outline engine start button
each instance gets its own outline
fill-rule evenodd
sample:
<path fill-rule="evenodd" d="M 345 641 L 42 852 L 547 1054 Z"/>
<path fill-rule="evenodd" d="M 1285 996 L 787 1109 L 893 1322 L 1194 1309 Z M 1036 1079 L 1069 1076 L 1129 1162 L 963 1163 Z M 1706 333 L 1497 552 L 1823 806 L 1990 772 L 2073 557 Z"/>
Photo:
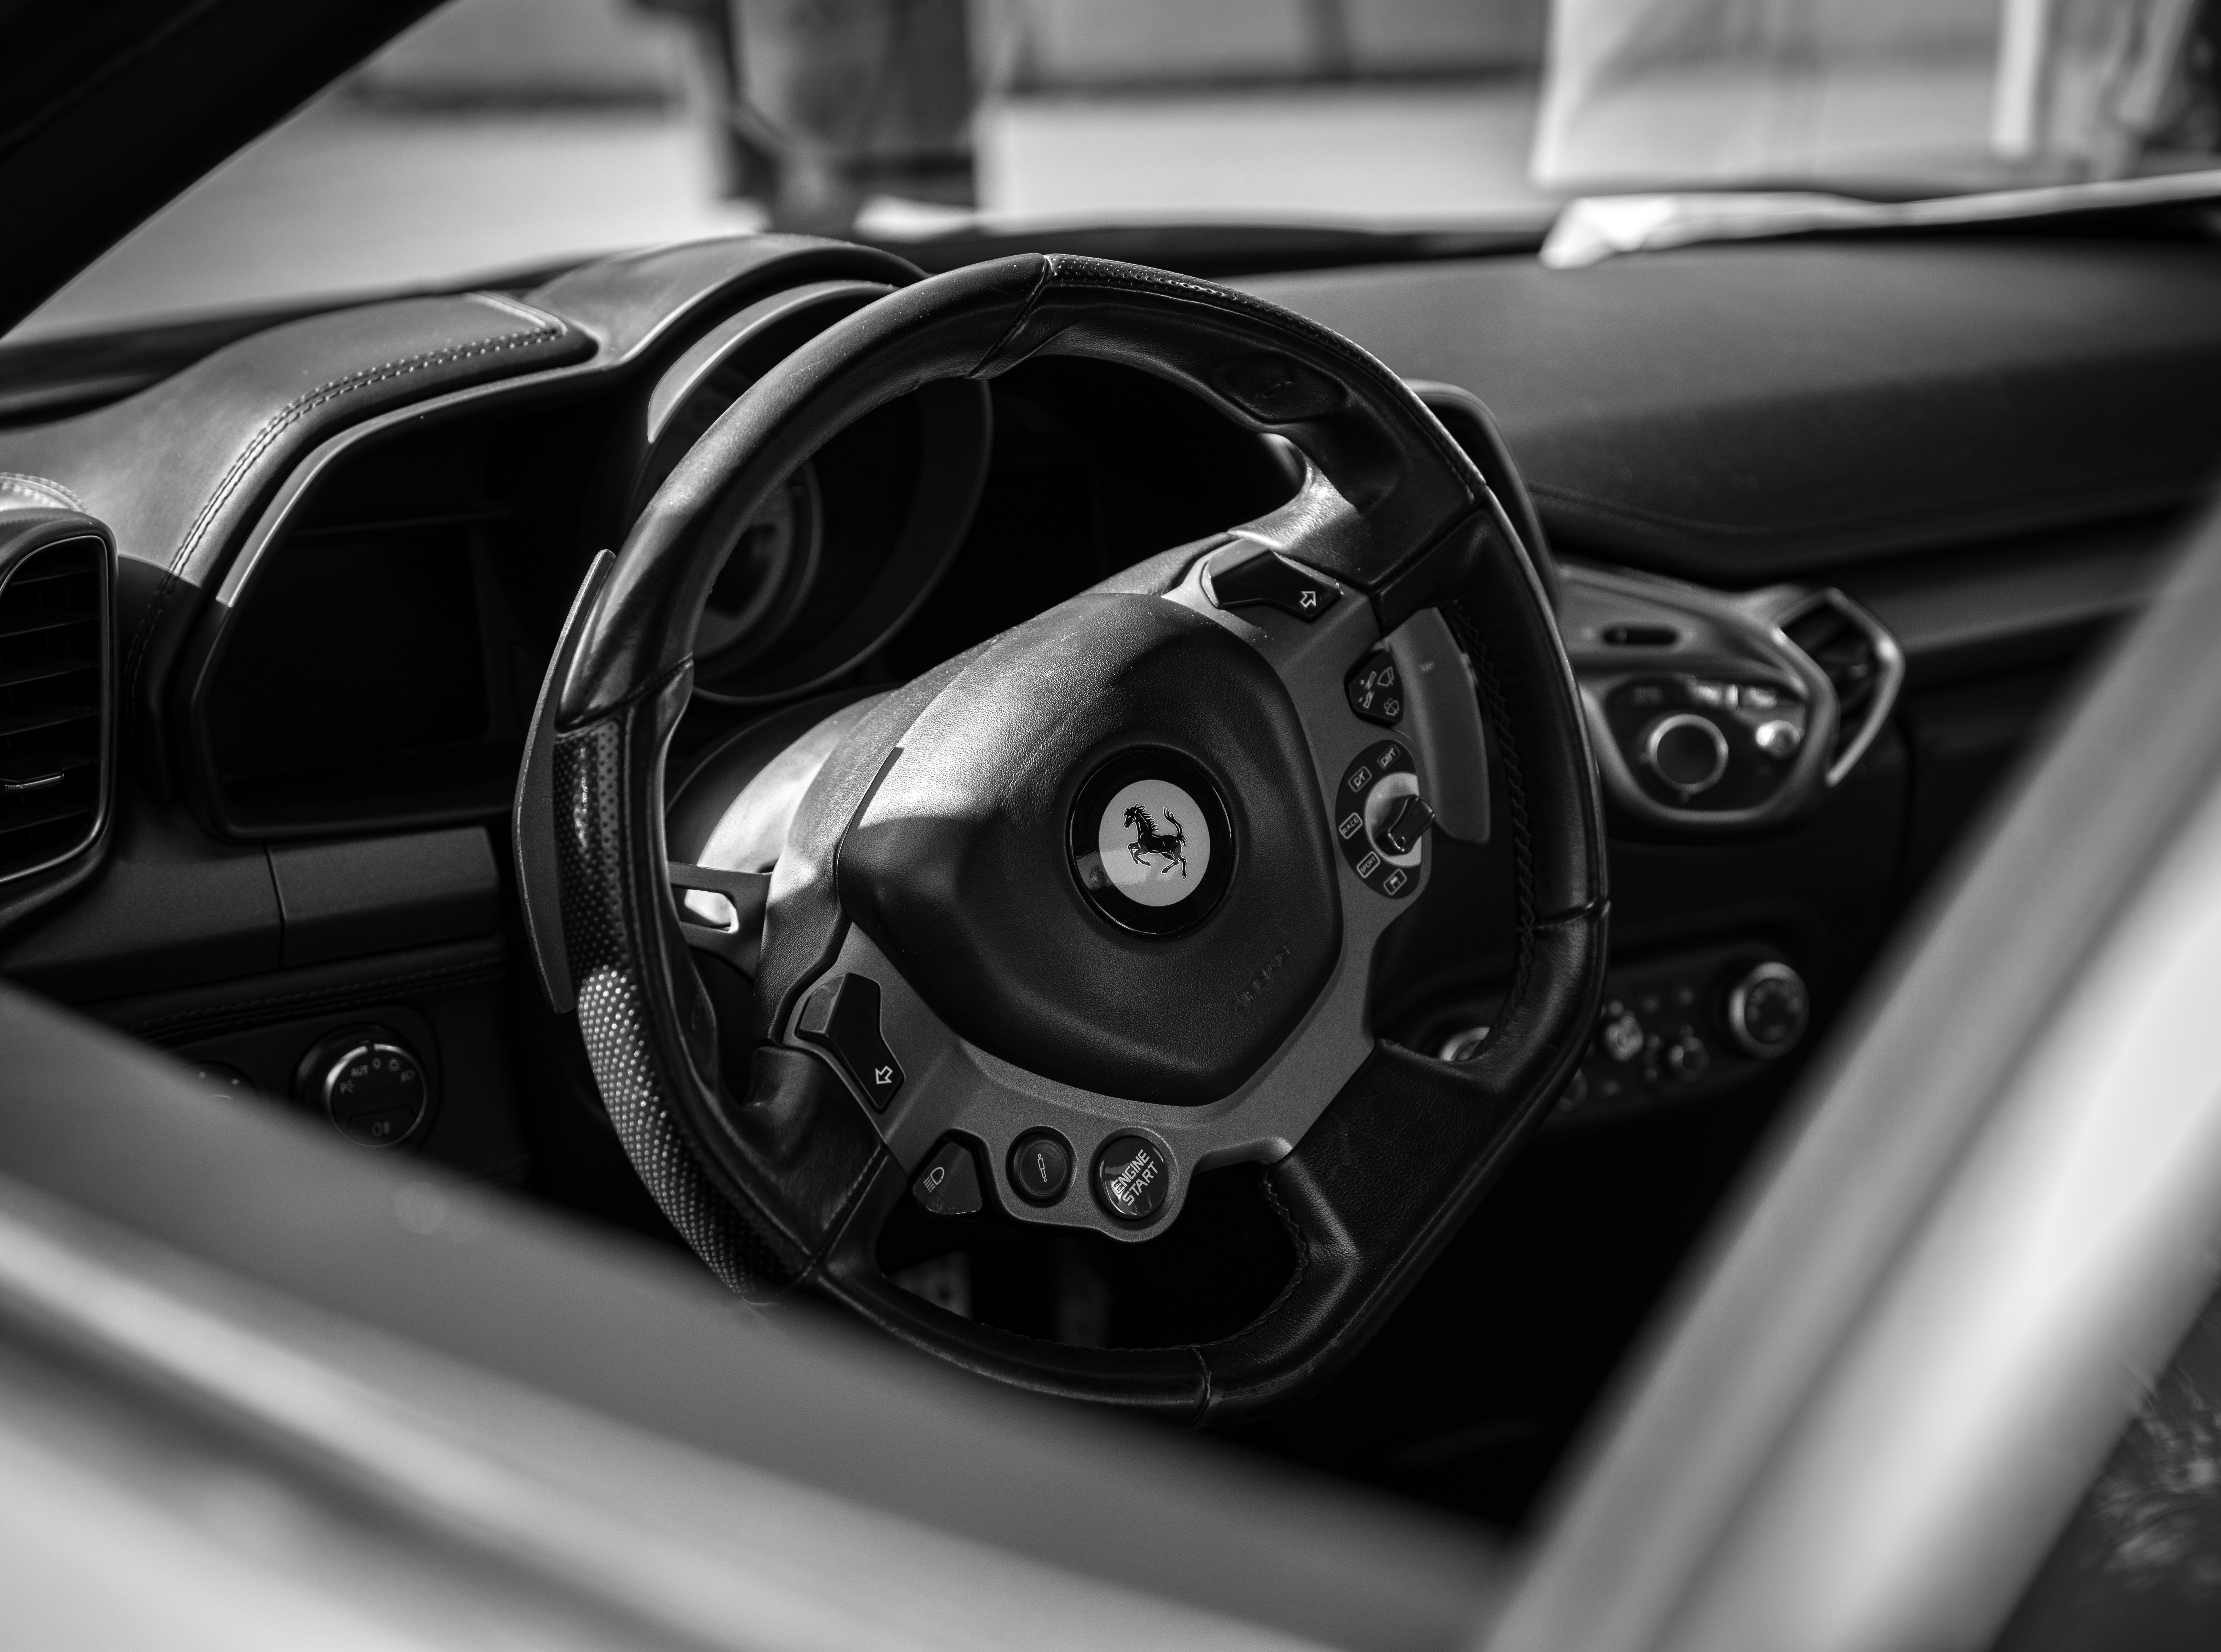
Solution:
<path fill-rule="evenodd" d="M 1097 1159 L 1095 1172 L 1097 1191 L 1105 1207 L 1119 1219 L 1138 1223 L 1154 1216 L 1161 1206 L 1169 1187 L 1170 1169 L 1162 1153 L 1154 1143 L 1136 1135 L 1117 1136 L 1106 1144 Z"/>

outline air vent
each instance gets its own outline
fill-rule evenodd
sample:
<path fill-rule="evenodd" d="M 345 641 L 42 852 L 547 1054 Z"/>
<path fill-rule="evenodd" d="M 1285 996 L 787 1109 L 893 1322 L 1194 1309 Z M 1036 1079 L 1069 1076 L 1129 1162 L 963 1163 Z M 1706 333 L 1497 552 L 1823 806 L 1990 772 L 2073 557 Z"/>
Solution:
<path fill-rule="evenodd" d="M 1877 620 L 1838 590 L 1814 592 L 1780 622 L 1783 633 L 1817 666 L 1833 686 L 1838 701 L 1839 720 L 1826 780 L 1830 786 L 1838 784 L 1863 756 L 1887 720 L 1904 676 L 1904 658 L 1896 641 Z"/>
<path fill-rule="evenodd" d="M 85 535 L 33 550 L 0 575 L 0 880 L 18 877 L 53 864 L 84 848 L 97 834 L 104 810 L 106 748 L 106 548 L 99 540 Z"/>
<path fill-rule="evenodd" d="M 1618 623 L 1604 627 L 1600 639 L 1608 648 L 1669 648 L 1679 644 L 1681 634 L 1678 628 L 1667 624 Z"/>

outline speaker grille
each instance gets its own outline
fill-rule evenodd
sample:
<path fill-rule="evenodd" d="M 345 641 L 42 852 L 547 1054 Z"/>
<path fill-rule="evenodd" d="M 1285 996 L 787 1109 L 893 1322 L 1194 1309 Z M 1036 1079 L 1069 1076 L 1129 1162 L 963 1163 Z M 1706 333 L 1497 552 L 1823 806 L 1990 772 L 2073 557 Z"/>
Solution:
<path fill-rule="evenodd" d="M 106 591 L 104 547 L 96 539 L 84 538 L 43 548 L 27 555 L 0 578 L 0 880 L 19 876 L 66 858 L 89 844 L 98 830 L 106 792 Z"/>

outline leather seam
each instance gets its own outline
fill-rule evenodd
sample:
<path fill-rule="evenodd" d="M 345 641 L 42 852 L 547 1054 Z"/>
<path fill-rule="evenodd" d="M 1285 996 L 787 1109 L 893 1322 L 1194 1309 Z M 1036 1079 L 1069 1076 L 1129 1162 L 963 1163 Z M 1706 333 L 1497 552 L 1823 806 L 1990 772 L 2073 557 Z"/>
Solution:
<path fill-rule="evenodd" d="M 565 336 L 566 325 L 554 316 L 543 316 L 527 331 L 500 335 L 397 359 L 331 380 L 297 397 L 271 416 L 248 438 L 189 526 L 168 562 L 162 586 L 135 632 L 122 666 L 122 680 L 133 683 L 155 629 L 182 581 L 179 572 L 256 464 L 285 431 L 318 407 L 413 372 L 500 352 L 523 348 Z M 539 314 L 504 300 L 504 308 L 529 315 Z"/>
<path fill-rule="evenodd" d="M 990 364 L 997 360 L 1030 320 L 1042 296 L 1054 277 L 1056 265 L 1054 254 L 1045 259 L 1043 266 L 1017 315 L 992 347 L 984 353 L 966 377 L 975 379 L 983 375 Z"/>
<path fill-rule="evenodd" d="M 416 370 L 528 346 L 562 335 L 565 326 L 550 316 L 541 324 L 522 333 L 511 333 L 397 359 L 331 380 L 298 397 L 269 417 L 245 443 L 188 529 L 168 565 L 172 573 L 179 569 L 203 537 L 216 514 L 236 491 L 248 469 L 285 429 L 321 405 Z"/>
<path fill-rule="evenodd" d="M 797 1286 L 816 1280 L 869 1188 L 881 1173 L 883 1164 L 898 1164 L 884 1140 L 874 1140 L 873 1149 L 848 1189 L 827 1224 L 825 1237 L 810 1251 L 795 1282 Z"/>
<path fill-rule="evenodd" d="M 1536 929 L 1580 923 L 1598 917 L 1607 910 L 1610 904 L 1608 896 L 1600 896 L 1593 899 L 1559 911 L 1538 917 L 1536 920 Z"/>
<path fill-rule="evenodd" d="M 1214 1378 L 1209 1360 L 1200 1347 L 1190 1345 L 1187 1350 L 1196 1361 L 1199 1379 L 1198 1397 L 1187 1422 L 1190 1429 L 1199 1429 L 1206 1424 L 1213 1409 L 1216 1395 Z"/>
<path fill-rule="evenodd" d="M 628 715 L 645 703 L 666 692 L 673 677 L 693 667 L 694 661 L 691 654 L 648 683 L 606 707 L 592 708 L 583 720 L 566 727 L 559 723 L 554 730 L 557 738 L 585 734 L 604 722 Z"/>
<path fill-rule="evenodd" d="M 1268 1171 L 1260 1180 L 1267 1203 L 1288 1235 L 1296 1249 L 1296 1264 L 1291 1276 L 1267 1308 L 1251 1322 L 1253 1325 L 1267 1320 L 1280 1306 L 1298 1292 L 1309 1272 L 1313 1260 L 1311 1238 L 1298 1220 L 1282 1200 Z"/>
<path fill-rule="evenodd" d="M 54 479 L 25 472 L 0 472 L 0 491 L 18 493 L 39 504 L 84 512 L 85 508 L 82 500 L 64 485 Z"/>

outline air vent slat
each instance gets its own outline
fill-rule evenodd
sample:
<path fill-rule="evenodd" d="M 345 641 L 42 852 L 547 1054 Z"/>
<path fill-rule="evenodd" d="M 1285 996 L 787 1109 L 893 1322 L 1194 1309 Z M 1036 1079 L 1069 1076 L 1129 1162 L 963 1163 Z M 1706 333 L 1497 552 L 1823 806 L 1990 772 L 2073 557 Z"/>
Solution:
<path fill-rule="evenodd" d="M 0 879 L 20 876 L 64 860 L 95 841 L 104 810 L 106 733 L 105 546 L 79 529 L 77 537 L 34 549 L 0 570 Z"/>
<path fill-rule="evenodd" d="M 91 578 L 96 573 L 96 564 L 88 558 L 61 561 L 15 576 L 9 582 L 11 587 L 20 591 L 73 578 Z"/>
<path fill-rule="evenodd" d="M 0 663 L 0 688 L 18 687 L 66 676 L 74 673 L 97 670 L 97 660 L 65 653 L 46 659 L 29 659 L 12 663 Z"/>
<path fill-rule="evenodd" d="M 97 710 L 91 706 L 64 704 L 32 708 L 14 711 L 0 711 L 0 739 L 64 727 L 75 723 L 89 722 L 97 717 Z"/>
<path fill-rule="evenodd" d="M 0 641 L 53 630 L 72 625 L 88 625 L 97 617 L 93 613 L 81 607 L 57 605 L 50 608 L 32 608 L 22 613 L 9 613 L 0 606 Z"/>
<path fill-rule="evenodd" d="M 34 781 L 49 774 L 72 773 L 91 766 L 94 755 L 86 751 L 45 750 L 34 748 L 0 754 L 0 794 L 5 794 L 6 788 Z"/>
<path fill-rule="evenodd" d="M 9 841 L 11 834 L 86 817 L 92 809 L 91 801 L 81 797 L 58 797 L 50 798 L 41 793 L 15 802 L 0 795 L 0 856 L 13 856 L 16 846 Z"/>

